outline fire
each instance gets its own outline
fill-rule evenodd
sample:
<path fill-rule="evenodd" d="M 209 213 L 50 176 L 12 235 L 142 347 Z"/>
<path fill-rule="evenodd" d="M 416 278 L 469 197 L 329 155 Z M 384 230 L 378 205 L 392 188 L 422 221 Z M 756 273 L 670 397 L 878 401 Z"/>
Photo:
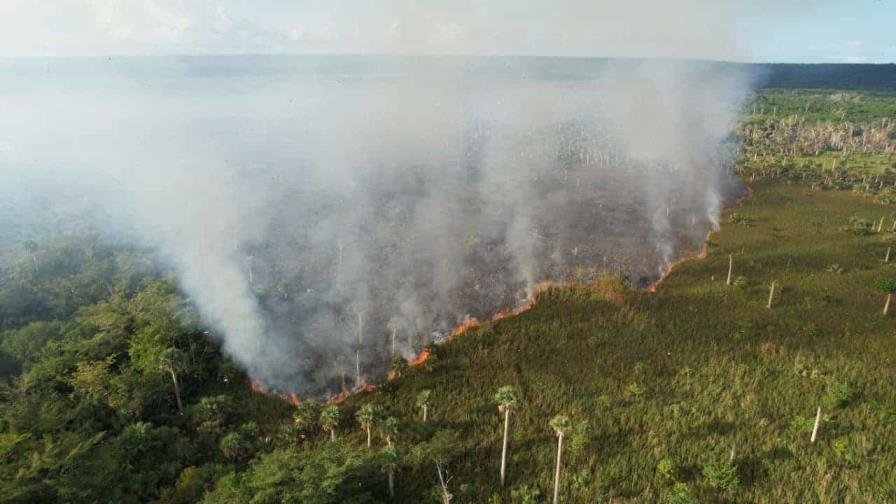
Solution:
<path fill-rule="evenodd" d="M 451 332 L 451 337 L 453 337 L 467 331 L 468 330 L 479 326 L 480 322 L 476 318 L 466 315 L 462 323 L 455 327 Z"/>
<path fill-rule="evenodd" d="M 418 366 L 424 363 L 428 359 L 431 354 L 431 350 L 429 348 L 425 348 L 415 357 L 408 362 L 411 367 Z"/>
<path fill-rule="evenodd" d="M 505 310 L 500 311 L 491 317 L 487 322 L 495 322 L 505 318 L 519 315 L 533 307 L 536 303 L 536 297 L 533 296 L 517 309 Z M 462 322 L 450 332 L 449 340 L 466 332 L 471 329 L 481 326 L 483 324 L 477 319 L 467 315 Z M 432 351 L 428 348 L 424 348 L 418 355 L 408 362 L 411 367 L 418 366 L 426 362 Z M 536 286 L 537 292 L 540 292 L 550 287 L 551 285 L 546 284 L 542 287 Z"/>
<path fill-rule="evenodd" d="M 687 261 L 694 260 L 700 260 L 706 258 L 708 251 L 706 242 L 713 231 L 710 231 L 700 250 L 697 254 L 685 256 L 669 263 L 662 274 L 648 289 L 650 293 L 656 293 L 658 286 L 673 270 L 677 266 Z"/>
<path fill-rule="evenodd" d="M 376 390 L 376 386 L 372 384 L 366 384 L 359 388 L 352 391 L 343 391 L 329 398 L 327 401 L 328 404 L 340 404 L 344 402 L 350 395 L 354 393 L 367 392 L 372 392 Z"/>
<path fill-rule="evenodd" d="M 301 401 L 298 395 L 294 393 L 290 393 L 290 394 L 269 390 L 261 384 L 250 378 L 250 388 L 253 393 L 271 395 L 275 396 L 295 406 L 299 405 Z"/>
<path fill-rule="evenodd" d="M 711 229 L 707 235 L 700 250 L 697 254 L 683 257 L 669 263 L 665 269 L 664 273 L 648 288 L 649 292 L 656 293 L 658 286 L 673 270 L 677 266 L 685 261 L 696 260 L 701 260 L 707 257 L 708 251 L 707 241 L 708 241 L 710 237 L 717 229 Z M 747 192 L 744 196 L 736 199 L 735 204 L 736 207 L 740 207 L 745 199 L 749 198 L 753 193 L 751 186 L 746 186 Z"/>
<path fill-rule="evenodd" d="M 298 406 L 301 402 L 299 397 L 296 393 L 293 393 L 289 394 L 281 394 L 283 395 L 278 394 L 279 396 L 294 406 Z"/>

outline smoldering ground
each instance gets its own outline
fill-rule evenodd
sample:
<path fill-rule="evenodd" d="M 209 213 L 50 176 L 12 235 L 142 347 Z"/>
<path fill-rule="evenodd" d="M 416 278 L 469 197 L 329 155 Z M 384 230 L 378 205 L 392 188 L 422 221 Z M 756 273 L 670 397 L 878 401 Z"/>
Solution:
<path fill-rule="evenodd" d="M 225 351 L 262 385 L 286 392 L 322 394 L 382 377 L 393 352 L 407 356 L 446 334 L 467 315 L 481 318 L 525 302 L 537 282 L 588 278 L 601 272 L 622 272 L 638 286 L 657 276 L 676 255 L 696 249 L 738 188 L 728 171 L 737 147 L 729 139 L 747 80 L 742 71 L 713 64 L 664 61 L 584 61 L 519 58 L 231 57 L 100 60 L 26 60 L 3 64 L 0 126 L 0 173 L 5 201 L 20 213 L 36 205 L 82 210 L 94 227 L 154 248 L 178 273 L 180 283 L 220 338 Z"/>

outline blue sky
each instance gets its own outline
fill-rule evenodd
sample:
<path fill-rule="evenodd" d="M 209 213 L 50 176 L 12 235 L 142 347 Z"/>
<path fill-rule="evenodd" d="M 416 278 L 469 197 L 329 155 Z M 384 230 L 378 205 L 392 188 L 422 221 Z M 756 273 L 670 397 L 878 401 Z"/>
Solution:
<path fill-rule="evenodd" d="M 896 62 L 896 0 L 563 0 L 545 1 L 517 0 L 253 0 L 0 0 L 0 56 L 139 55 L 241 53 L 394 53 L 433 54 L 687 57 L 747 61 L 801 62 Z"/>

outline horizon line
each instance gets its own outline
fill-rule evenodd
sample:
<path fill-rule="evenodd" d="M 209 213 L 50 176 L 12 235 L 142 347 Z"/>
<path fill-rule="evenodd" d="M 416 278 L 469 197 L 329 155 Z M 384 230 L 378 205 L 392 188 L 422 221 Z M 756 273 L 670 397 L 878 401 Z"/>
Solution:
<path fill-rule="evenodd" d="M 294 52 L 231 52 L 209 53 L 183 53 L 174 52 L 161 54 L 69 54 L 0 55 L 0 60 L 57 60 L 76 59 L 105 60 L 118 59 L 194 58 L 273 57 L 325 57 L 392 58 L 453 59 L 534 59 L 656 61 L 687 62 L 744 65 L 803 65 L 870 66 L 885 66 L 896 65 L 896 61 L 886 62 L 866 62 L 844 61 L 837 62 L 813 61 L 772 61 L 722 59 L 687 57 L 649 56 L 601 56 L 518 54 L 499 54 L 491 55 L 469 54 L 384 53 L 366 53 L 356 52 L 334 53 Z"/>

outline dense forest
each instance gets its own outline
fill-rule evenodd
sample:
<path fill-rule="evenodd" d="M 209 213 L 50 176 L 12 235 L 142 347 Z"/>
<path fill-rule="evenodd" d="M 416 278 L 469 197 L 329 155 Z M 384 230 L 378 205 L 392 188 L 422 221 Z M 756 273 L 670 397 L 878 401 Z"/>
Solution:
<path fill-rule="evenodd" d="M 754 194 L 725 214 L 722 229 L 707 239 L 704 260 L 683 262 L 652 291 L 631 289 L 621 278 L 605 276 L 560 287 L 545 287 L 529 311 L 473 327 L 442 345 L 430 345 L 417 360 L 394 359 L 391 377 L 357 394 L 328 402 L 302 401 L 254 390 L 247 376 L 220 352 L 219 341 L 152 252 L 85 233 L 54 233 L 6 246 L 0 257 L 0 458 L 0 500 L 7 502 L 225 503 L 504 502 L 896 502 L 896 397 L 891 294 L 896 292 L 892 254 L 896 238 L 896 98 L 862 92 L 772 89 L 748 104 L 738 133 L 744 154 L 736 169 Z M 776 70 L 777 87 L 811 78 Z"/>

